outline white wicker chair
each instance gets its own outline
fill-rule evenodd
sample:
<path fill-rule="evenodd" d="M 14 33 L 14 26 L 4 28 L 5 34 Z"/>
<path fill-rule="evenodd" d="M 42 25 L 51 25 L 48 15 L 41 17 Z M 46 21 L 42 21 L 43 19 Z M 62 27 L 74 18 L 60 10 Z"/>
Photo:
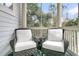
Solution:
<path fill-rule="evenodd" d="M 29 56 L 33 54 L 31 53 L 34 53 L 36 49 L 36 43 L 32 40 L 33 38 L 32 39 L 32 34 L 31 30 L 26 28 L 21 28 L 23 29 L 16 29 L 15 32 L 15 39 L 13 40 L 13 44 L 11 40 L 11 46 L 13 51 L 13 55 L 24 56 L 30 55 Z"/>
<path fill-rule="evenodd" d="M 43 52 L 50 55 L 58 55 L 56 56 L 60 55 L 64 55 L 67 49 L 68 45 L 68 41 L 64 40 L 64 29 L 60 29 L 56 28 L 57 29 L 48 29 L 48 40 L 47 40 L 42 44 Z"/>

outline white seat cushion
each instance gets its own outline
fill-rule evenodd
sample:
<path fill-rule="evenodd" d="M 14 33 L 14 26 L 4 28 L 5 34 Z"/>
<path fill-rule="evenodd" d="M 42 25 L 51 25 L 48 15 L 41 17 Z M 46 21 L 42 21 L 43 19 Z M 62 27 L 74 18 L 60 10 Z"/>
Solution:
<path fill-rule="evenodd" d="M 17 34 L 16 32 L 17 36 L 17 42 L 24 42 L 32 40 L 32 35 L 31 30 L 17 30 Z"/>
<path fill-rule="evenodd" d="M 36 43 L 33 41 L 29 41 L 25 42 L 22 42 L 16 43 L 15 48 L 15 52 L 24 50 L 34 48 L 36 47 Z"/>
<path fill-rule="evenodd" d="M 63 40 L 63 30 L 61 29 L 49 29 L 48 32 L 48 40 L 53 41 L 59 41 Z"/>
<path fill-rule="evenodd" d="M 59 42 L 53 41 L 47 41 L 43 43 L 43 48 L 45 48 L 51 50 L 62 52 L 64 52 L 64 45 L 63 41 Z"/>

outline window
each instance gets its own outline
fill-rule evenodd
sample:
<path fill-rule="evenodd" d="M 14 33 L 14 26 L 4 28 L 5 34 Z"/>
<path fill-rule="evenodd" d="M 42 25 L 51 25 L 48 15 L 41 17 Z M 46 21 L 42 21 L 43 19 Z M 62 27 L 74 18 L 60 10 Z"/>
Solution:
<path fill-rule="evenodd" d="M 0 8 L 1 6 L 0 10 L 10 15 L 15 16 L 14 13 L 14 7 L 13 9 L 14 4 L 12 3 L 0 3 Z"/>
<path fill-rule="evenodd" d="M 2 5 L 9 8 L 9 9 L 13 10 L 13 4 L 11 3 L 1 3 L 1 5 Z"/>

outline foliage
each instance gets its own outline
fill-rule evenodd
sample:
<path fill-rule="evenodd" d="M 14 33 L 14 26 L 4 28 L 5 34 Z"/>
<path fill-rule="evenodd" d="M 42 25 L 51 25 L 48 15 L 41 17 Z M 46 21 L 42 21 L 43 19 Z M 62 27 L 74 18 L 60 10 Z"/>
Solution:
<path fill-rule="evenodd" d="M 27 6 L 27 17 L 28 27 L 37 27 L 41 26 L 41 22 L 42 22 L 42 26 L 47 27 L 52 26 L 56 25 L 54 24 L 58 22 L 55 21 L 55 19 L 52 21 L 54 22 L 53 25 L 49 22 L 50 20 L 51 19 L 55 17 L 53 17 L 55 15 L 56 10 L 56 6 L 54 4 L 50 4 L 50 11 L 51 13 L 47 13 L 47 14 L 42 11 L 41 8 L 42 7 L 39 7 L 37 3 L 28 3 Z M 62 26 L 74 26 L 78 25 L 78 21 L 79 23 L 78 18 L 75 19 L 77 20 L 71 19 L 70 21 L 70 19 L 66 21 L 63 22 Z M 67 8 L 66 6 L 62 6 L 63 10 Z M 52 14 L 54 15 L 52 17 Z"/>
<path fill-rule="evenodd" d="M 42 26 L 47 27 L 49 25 L 48 20 L 50 17 L 51 19 L 51 14 L 49 13 L 45 14 L 38 5 L 39 4 L 33 3 L 29 3 L 31 4 L 27 4 L 27 17 L 28 21 L 27 19 L 28 25 L 28 27 L 37 27 L 41 26 L 41 22 L 42 22 Z M 34 18 L 35 20 L 32 19 L 34 15 L 35 17 L 36 15 L 36 19 L 34 16 Z M 39 22 L 36 22 L 37 21 Z"/>
<path fill-rule="evenodd" d="M 56 9 L 56 8 L 55 4 L 50 4 L 50 11 L 51 11 L 53 15 L 55 15 Z"/>
<path fill-rule="evenodd" d="M 28 25 L 28 27 L 30 27 L 37 26 L 35 27 L 39 26 L 39 24 L 34 22 L 37 20 L 34 18 L 36 17 L 34 17 L 32 17 L 36 15 L 37 16 L 37 15 L 39 8 L 37 5 L 38 4 L 32 3 L 28 3 L 27 6 L 27 17 L 28 21 L 27 19 Z M 40 17 L 38 16 L 37 19 L 38 17 L 38 21 Z M 33 18 L 36 20 L 34 20 L 32 20 L 32 18 Z"/>
<path fill-rule="evenodd" d="M 78 18 L 75 19 L 77 20 L 71 19 L 73 20 L 68 20 L 67 22 L 63 22 L 63 24 L 61 25 L 66 26 L 77 26 L 78 24 Z"/>

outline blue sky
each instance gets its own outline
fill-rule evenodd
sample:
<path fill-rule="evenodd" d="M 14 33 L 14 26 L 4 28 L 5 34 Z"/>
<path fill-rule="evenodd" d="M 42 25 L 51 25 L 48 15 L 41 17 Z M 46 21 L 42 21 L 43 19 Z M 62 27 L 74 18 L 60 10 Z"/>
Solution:
<path fill-rule="evenodd" d="M 64 3 L 62 4 L 66 6 L 66 7 L 63 11 L 62 9 L 63 13 L 63 15 L 65 18 L 67 13 L 68 13 L 68 17 L 72 19 L 76 17 L 77 17 L 78 10 L 77 7 L 78 7 L 77 3 Z M 48 13 L 49 12 L 49 8 L 50 4 L 48 3 L 43 3 L 42 6 L 42 10 L 44 13 Z"/>
<path fill-rule="evenodd" d="M 67 7 L 63 12 L 64 15 L 66 15 L 66 13 L 68 13 L 68 17 L 72 19 L 78 16 L 78 4 L 76 3 L 67 3 L 62 5 L 68 6 Z"/>
<path fill-rule="evenodd" d="M 50 4 L 45 3 L 43 4 L 42 5 L 42 9 L 44 13 L 48 13 L 49 11 Z"/>

